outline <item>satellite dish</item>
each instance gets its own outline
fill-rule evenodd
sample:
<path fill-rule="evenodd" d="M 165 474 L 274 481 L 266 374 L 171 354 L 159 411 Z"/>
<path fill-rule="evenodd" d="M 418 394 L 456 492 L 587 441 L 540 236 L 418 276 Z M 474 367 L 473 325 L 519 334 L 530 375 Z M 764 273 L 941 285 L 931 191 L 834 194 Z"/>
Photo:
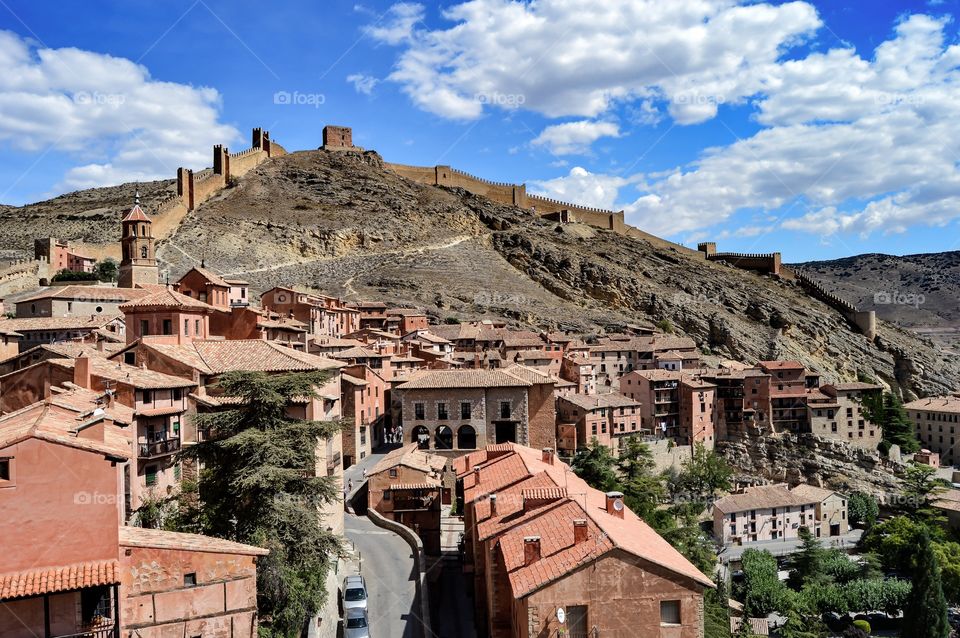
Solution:
<path fill-rule="evenodd" d="M 565 611 L 563 607 L 558 607 L 557 612 L 557 619 L 560 624 L 565 624 L 565 615 L 566 617 Z"/>
<path fill-rule="evenodd" d="M 613 503 L 613 508 L 618 512 L 623 510 L 624 506 L 623 501 L 620 499 L 616 499 Z"/>

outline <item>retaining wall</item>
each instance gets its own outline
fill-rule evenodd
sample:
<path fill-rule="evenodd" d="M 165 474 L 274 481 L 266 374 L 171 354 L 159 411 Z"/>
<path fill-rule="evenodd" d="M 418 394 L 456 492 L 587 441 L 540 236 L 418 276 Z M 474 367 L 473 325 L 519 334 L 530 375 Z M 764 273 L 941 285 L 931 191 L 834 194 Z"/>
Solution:
<path fill-rule="evenodd" d="M 420 627 L 422 638 L 430 638 L 434 636 L 431 625 L 427 578 L 426 561 L 422 541 L 413 530 L 399 523 L 386 518 L 370 507 L 367 511 L 368 518 L 377 526 L 400 535 L 411 547 L 418 573 L 416 587 L 420 604 Z"/>
<path fill-rule="evenodd" d="M 817 281 L 807 276 L 802 271 L 798 270 L 794 272 L 794 278 L 809 295 L 827 304 L 842 314 L 847 321 L 865 335 L 872 342 L 877 336 L 877 326 L 875 310 L 861 311 L 851 303 L 828 291 Z"/>

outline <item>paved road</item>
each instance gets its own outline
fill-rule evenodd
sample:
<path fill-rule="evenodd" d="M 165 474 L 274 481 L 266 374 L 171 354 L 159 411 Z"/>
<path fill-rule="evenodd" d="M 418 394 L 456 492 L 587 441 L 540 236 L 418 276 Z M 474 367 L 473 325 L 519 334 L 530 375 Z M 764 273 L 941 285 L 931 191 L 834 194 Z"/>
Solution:
<path fill-rule="evenodd" d="M 410 546 L 398 535 L 373 525 L 366 517 L 347 513 L 345 523 L 346 535 L 361 553 L 361 571 L 366 581 L 370 597 L 368 602 L 372 638 L 417 638 L 421 635 L 420 624 L 418 620 L 419 602 L 416 595 L 416 584 L 414 578 L 414 561 Z"/>
<path fill-rule="evenodd" d="M 799 549 L 801 543 L 798 538 L 788 540 L 751 543 L 740 546 L 730 546 L 723 549 L 718 556 L 722 562 L 739 561 L 743 552 L 750 548 L 761 550 L 767 550 L 775 556 L 784 556 L 792 553 Z M 863 533 L 861 529 L 854 529 L 840 537 L 829 537 L 820 539 L 822 548 L 831 548 L 835 547 L 848 550 L 856 545 Z"/>

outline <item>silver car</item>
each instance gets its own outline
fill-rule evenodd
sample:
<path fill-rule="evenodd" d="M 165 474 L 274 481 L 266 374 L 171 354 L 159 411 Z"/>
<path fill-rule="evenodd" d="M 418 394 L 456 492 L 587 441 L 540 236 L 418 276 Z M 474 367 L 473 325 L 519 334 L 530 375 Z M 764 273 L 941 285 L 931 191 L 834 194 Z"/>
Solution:
<path fill-rule="evenodd" d="M 368 617 L 366 611 L 361 609 L 350 609 L 345 612 L 343 638 L 370 638 Z"/>
<path fill-rule="evenodd" d="M 343 582 L 342 593 L 342 604 L 345 617 L 349 610 L 359 609 L 366 613 L 368 604 L 368 592 L 362 575 L 352 575 L 346 577 Z"/>

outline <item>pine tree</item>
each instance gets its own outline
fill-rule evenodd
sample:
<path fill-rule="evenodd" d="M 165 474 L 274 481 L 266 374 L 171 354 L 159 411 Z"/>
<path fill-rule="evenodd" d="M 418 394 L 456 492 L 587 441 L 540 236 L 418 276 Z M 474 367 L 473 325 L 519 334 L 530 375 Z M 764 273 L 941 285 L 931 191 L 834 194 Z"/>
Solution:
<path fill-rule="evenodd" d="M 801 541 L 801 546 L 793 555 L 791 559 L 791 570 L 789 576 L 789 583 L 792 588 L 799 590 L 805 585 L 813 581 L 820 581 L 824 580 L 823 564 L 826 553 L 819 540 L 810 531 L 806 526 L 801 526 L 798 530 L 798 536 Z"/>
<path fill-rule="evenodd" d="M 904 612 L 901 635 L 905 638 L 949 638 L 951 631 L 948 621 L 947 606 L 941 583 L 941 572 L 932 548 L 929 536 L 925 530 L 920 535 L 916 551 L 916 558 L 911 590 Z"/>
<path fill-rule="evenodd" d="M 184 450 L 183 455 L 202 465 L 196 493 L 184 509 L 184 528 L 210 535 L 269 548 L 270 554 L 258 560 L 258 610 L 263 621 L 259 635 L 274 637 L 299 636 L 304 622 L 321 607 L 326 597 L 325 584 L 327 571 L 340 550 L 338 539 L 326 529 L 318 508 L 339 498 L 340 488 L 334 477 L 316 477 L 317 446 L 343 428 L 341 422 L 322 422 L 292 418 L 286 412 L 292 401 L 316 396 L 316 389 L 328 379 L 326 373 L 304 373 L 272 375 L 256 372 L 232 372 L 223 375 L 217 383 L 224 396 L 237 398 L 236 407 L 196 418 L 198 427 L 211 432 L 205 441 Z"/>
<path fill-rule="evenodd" d="M 626 504 L 636 514 L 652 525 L 656 524 L 654 517 L 661 503 L 666 498 L 666 490 L 662 475 L 656 473 L 656 468 L 650 448 L 637 437 L 631 436 L 626 439 L 626 444 L 619 457 L 619 467 Z"/>
<path fill-rule="evenodd" d="M 605 445 L 602 444 L 594 437 L 589 446 L 578 450 L 571 464 L 571 469 L 592 487 L 605 492 L 620 490 L 621 486 L 616 473 L 616 460 Z"/>

